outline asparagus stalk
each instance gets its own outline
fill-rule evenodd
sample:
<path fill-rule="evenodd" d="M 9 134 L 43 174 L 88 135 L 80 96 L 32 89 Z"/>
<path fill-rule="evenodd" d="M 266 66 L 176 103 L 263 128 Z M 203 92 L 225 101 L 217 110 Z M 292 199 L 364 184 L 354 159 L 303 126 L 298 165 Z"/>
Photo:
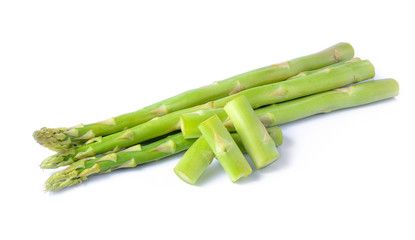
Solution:
<path fill-rule="evenodd" d="M 255 113 L 248 101 L 243 95 L 229 102 L 224 108 L 230 119 L 234 125 L 238 134 L 239 134 L 246 149 L 252 161 L 257 169 L 263 168 L 269 165 L 278 159 L 280 155 L 273 140 Z"/>
<path fill-rule="evenodd" d="M 275 125 L 279 125 L 321 113 L 328 113 L 336 110 L 358 106 L 397 96 L 399 92 L 399 84 L 393 79 L 384 79 L 380 80 L 369 81 L 346 87 L 341 88 L 312 95 L 281 103 L 272 105 L 255 110 L 257 116 L 265 126 L 269 127 Z M 192 137 L 196 137 L 201 135 L 198 125 L 209 117 L 218 114 L 222 114 L 222 118 L 226 118 L 226 113 L 224 109 L 208 110 L 200 111 L 198 115 L 191 113 L 181 115 L 182 122 L 181 127 L 183 132 L 191 133 Z M 228 120 L 224 121 L 224 126 L 230 131 L 235 131 L 232 121 Z"/>
<path fill-rule="evenodd" d="M 198 126 L 203 136 L 218 160 L 224 169 L 231 181 L 235 182 L 242 177 L 246 177 L 251 174 L 252 170 L 248 162 L 239 148 L 233 139 L 230 134 L 223 125 L 222 121 L 215 115 L 214 116 L 203 122 Z"/>
<path fill-rule="evenodd" d="M 310 75 L 316 73 L 320 71 L 322 71 L 327 68 L 327 67 L 324 67 L 322 68 L 316 69 L 314 70 L 304 71 L 298 74 L 287 79 L 287 80 L 299 77 L 302 77 Z M 328 67 L 335 67 L 341 66 L 345 64 L 350 63 L 361 61 L 361 59 L 357 57 L 349 60 L 342 61 L 337 63 L 335 63 L 329 66 Z"/>
<path fill-rule="evenodd" d="M 275 64 L 238 75 L 212 84 L 201 88 L 191 90 L 146 107 L 135 112 L 129 113 L 91 124 L 84 125 L 82 124 L 69 128 L 43 128 L 34 132 L 33 136 L 38 143 L 53 150 L 58 150 L 67 149 L 84 143 L 87 141 L 96 137 L 109 135 L 148 121 L 156 117 L 198 105 L 234 94 L 246 89 L 277 82 L 284 80 L 301 72 L 320 68 L 340 61 L 347 60 L 353 57 L 354 51 L 351 45 L 347 43 L 340 43 L 320 52 L 287 61 L 279 64 Z"/>
<path fill-rule="evenodd" d="M 204 136 L 200 136 L 185 153 L 175 167 L 174 170 L 177 176 L 187 183 L 194 185 L 197 181 L 206 168 L 210 165 L 214 158 L 215 154 L 211 149 Z M 281 146 L 283 137 L 281 129 L 278 127 L 272 127 L 267 129 L 269 134 L 277 146 Z M 239 135 L 236 133 L 231 133 L 232 137 L 242 152 L 245 154 L 246 150 Z"/>
<path fill-rule="evenodd" d="M 367 60 L 358 62 L 345 64 L 341 66 L 332 68 L 327 68 L 314 74 L 268 85 L 252 88 L 224 98 L 191 108 L 178 111 L 156 118 L 127 130 L 104 137 L 99 138 L 93 143 L 58 153 L 44 160 L 41 165 L 42 168 L 54 168 L 67 165 L 84 158 L 111 151 L 115 152 L 123 148 L 131 146 L 150 139 L 164 135 L 181 128 L 180 117 L 183 114 L 204 110 L 224 107 L 226 103 L 241 95 L 245 96 L 248 100 L 253 108 L 257 108 L 263 106 L 289 100 L 319 92 L 325 91 L 357 82 L 370 78 L 374 76 L 374 69 L 372 64 Z"/>
<path fill-rule="evenodd" d="M 185 139 L 181 133 L 175 134 L 165 138 L 144 146 L 137 145 L 116 153 L 112 153 L 99 157 L 93 157 L 75 162 L 65 169 L 55 173 L 45 182 L 45 191 L 57 191 L 63 188 L 79 184 L 84 181 L 89 177 L 96 174 L 107 173 L 120 168 L 131 168 L 143 164 L 159 160 L 166 157 L 176 154 L 189 148 L 197 139 Z"/>

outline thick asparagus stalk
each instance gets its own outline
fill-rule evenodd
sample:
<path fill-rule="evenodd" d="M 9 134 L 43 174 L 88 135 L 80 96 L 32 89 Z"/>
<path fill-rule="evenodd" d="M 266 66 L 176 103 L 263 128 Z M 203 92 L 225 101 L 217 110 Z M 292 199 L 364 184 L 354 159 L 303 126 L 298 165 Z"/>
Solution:
<path fill-rule="evenodd" d="M 124 131 L 100 138 L 96 142 L 73 149 L 61 152 L 46 159 L 41 165 L 42 168 L 54 168 L 70 164 L 81 159 L 110 151 L 116 151 L 153 138 L 161 136 L 180 129 L 180 116 L 183 114 L 204 110 L 224 107 L 226 103 L 239 96 L 244 95 L 248 100 L 253 108 L 257 108 L 263 106 L 292 99 L 332 89 L 370 78 L 374 76 L 374 70 L 373 66 L 368 60 L 358 62 L 345 64 L 341 66 L 332 68 L 327 68 L 317 73 L 308 76 L 300 77 L 286 81 L 248 89 L 239 93 L 218 100 L 194 107 L 174 112 L 149 121 Z"/>
<path fill-rule="evenodd" d="M 203 122 L 198 126 L 203 136 L 218 160 L 224 169 L 231 181 L 235 182 L 242 177 L 246 177 L 251 174 L 252 170 L 248 162 L 239 148 L 233 139 L 230 134 L 223 125 L 222 121 L 215 115 L 214 116 Z"/>
<path fill-rule="evenodd" d="M 213 160 L 215 155 L 204 137 L 200 136 L 185 153 L 175 167 L 174 171 L 179 178 L 188 183 L 192 185 L 196 184 L 197 181 L 201 175 L 210 164 Z M 272 127 L 267 129 L 269 134 L 277 146 L 281 146 L 283 139 L 282 130 L 278 127 Z M 236 133 L 231 133 L 232 137 L 242 152 L 245 154 L 246 150 L 239 135 Z"/>
<path fill-rule="evenodd" d="M 358 106 L 397 96 L 399 92 L 399 85 L 394 79 L 384 79 L 364 82 L 354 85 L 312 95 L 281 103 L 272 105 L 255 110 L 257 116 L 265 126 L 279 125 L 321 113 L 326 113 L 337 110 L 347 108 Z M 202 136 L 198 129 L 198 125 L 210 116 L 221 114 L 222 118 L 227 119 L 225 109 L 208 110 L 200 111 L 198 116 L 192 113 L 181 115 L 182 122 L 181 127 L 183 132 L 191 133 L 192 137 Z M 224 122 L 225 127 L 230 131 L 235 131 L 235 128 L 229 119 Z"/>
<path fill-rule="evenodd" d="M 238 134 L 239 134 L 246 149 L 252 161 L 257 169 L 264 168 L 278 159 L 280 155 L 273 140 L 255 113 L 248 101 L 243 95 L 229 102 L 224 108 L 230 119 L 234 125 Z"/>
<path fill-rule="evenodd" d="M 67 149 L 74 146 L 82 144 L 88 140 L 100 136 L 105 136 L 132 127 L 150 120 L 158 116 L 162 116 L 183 109 L 198 105 L 234 94 L 246 89 L 281 81 L 293 76 L 303 71 L 317 69 L 341 61 L 350 59 L 354 56 L 354 51 L 351 45 L 347 43 L 340 43 L 329 48 L 317 53 L 261 68 L 226 79 L 201 88 L 191 90 L 141 109 L 135 112 L 129 113 L 115 117 L 96 123 L 85 125 L 81 124 L 71 128 L 57 128 L 53 129 L 45 128 L 34 132 L 34 138 L 42 145 L 54 150 L 58 150 Z"/>

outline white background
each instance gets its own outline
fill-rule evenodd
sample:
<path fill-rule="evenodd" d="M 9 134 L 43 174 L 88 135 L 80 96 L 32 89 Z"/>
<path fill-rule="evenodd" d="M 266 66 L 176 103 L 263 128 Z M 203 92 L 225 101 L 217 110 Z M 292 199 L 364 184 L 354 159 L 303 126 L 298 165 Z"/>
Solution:
<path fill-rule="evenodd" d="M 0 239 L 108 239 L 365 239 L 415 239 L 415 158 L 414 103 L 414 13 L 408 1 L 204 1 L 20 1 L 0 2 L 1 159 Z M 176 94 L 253 69 L 316 52 L 342 41 L 352 43 L 358 57 L 370 60 L 376 67 L 378 79 L 392 77 L 399 81 L 401 91 L 397 98 L 365 106 L 313 117 L 281 126 L 285 136 L 279 161 L 263 170 L 256 171 L 248 178 L 233 185 L 217 162 L 210 166 L 197 186 L 190 186 L 175 176 L 173 169 L 180 155 L 147 165 L 93 177 L 78 186 L 53 194 L 43 192 L 43 182 L 55 171 L 39 169 L 40 162 L 53 153 L 36 144 L 31 135 L 33 131 L 42 127 L 72 126 L 79 123 L 89 123 L 132 111 Z"/>

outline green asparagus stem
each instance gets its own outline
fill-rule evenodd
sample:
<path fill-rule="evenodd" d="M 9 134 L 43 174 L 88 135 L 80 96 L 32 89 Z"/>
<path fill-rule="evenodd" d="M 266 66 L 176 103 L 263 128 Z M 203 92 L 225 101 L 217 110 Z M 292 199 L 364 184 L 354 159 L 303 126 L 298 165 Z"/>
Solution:
<path fill-rule="evenodd" d="M 200 136 L 185 153 L 175 167 L 174 170 L 177 176 L 187 183 L 194 185 L 197 181 L 206 168 L 210 165 L 213 160 L 215 155 L 204 137 Z M 277 146 L 281 146 L 283 137 L 281 129 L 278 127 L 272 127 L 267 129 L 269 134 Z M 246 150 L 239 135 L 235 133 L 230 134 L 242 152 L 245 154 Z"/>
<path fill-rule="evenodd" d="M 253 109 L 246 98 L 247 97 L 241 96 L 226 104 L 224 108 L 230 119 L 234 125 L 237 132 L 240 136 L 245 147 L 252 161 L 257 169 L 263 168 L 269 165 L 278 159 L 280 155 L 273 140 L 261 122 L 256 115 Z"/>
<path fill-rule="evenodd" d="M 227 103 L 237 97 L 243 95 L 247 98 L 253 108 L 257 108 L 263 106 L 275 103 L 289 100 L 308 95 L 332 89 L 370 78 L 374 76 L 374 70 L 373 66 L 368 60 L 358 62 L 345 64 L 341 66 L 332 68 L 328 68 L 314 74 L 264 86 L 255 87 L 221 99 L 191 108 L 178 111 L 156 118 L 127 130 L 104 137 L 99 138 L 93 143 L 58 153 L 44 160 L 41 165 L 42 168 L 54 168 L 67 165 L 84 158 L 111 151 L 115 152 L 123 148 L 128 147 L 153 138 L 161 136 L 181 128 L 180 117 L 183 114 L 217 108 L 222 108 Z"/>
<path fill-rule="evenodd" d="M 182 133 L 178 133 L 144 146 L 138 145 L 132 147 L 116 153 L 112 153 L 99 157 L 94 157 L 78 161 L 72 164 L 64 170 L 55 173 L 45 182 L 45 191 L 57 191 L 63 188 L 79 184 L 84 181 L 89 177 L 96 174 L 107 173 L 120 168 L 131 168 L 146 163 L 156 161 L 175 154 L 187 149 L 197 140 L 195 139 L 184 139 Z"/>
<path fill-rule="evenodd" d="M 331 68 L 341 66 L 345 64 L 350 63 L 361 61 L 361 59 L 357 57 L 349 60 L 342 61 L 328 66 L 313 70 L 305 71 L 302 72 L 292 77 L 288 78 L 288 80 L 291 79 L 299 77 L 302 77 L 310 75 L 316 73 L 320 71 L 322 71 L 327 68 Z"/>
<path fill-rule="evenodd" d="M 96 137 L 109 135 L 148 121 L 156 117 L 198 105 L 234 94 L 246 89 L 277 82 L 284 80 L 301 72 L 320 68 L 341 61 L 350 59 L 354 56 L 354 51 L 351 45 L 347 43 L 340 43 L 329 48 L 317 53 L 261 68 L 226 79 L 201 88 L 191 90 L 141 109 L 135 112 L 125 114 L 92 124 L 84 125 L 81 124 L 70 128 L 57 128 L 53 129 L 45 128 L 34 132 L 34 137 L 38 143 L 53 150 L 61 150 L 70 148 L 84 143 Z"/>
<path fill-rule="evenodd" d="M 243 154 L 229 133 L 223 125 L 222 121 L 215 115 L 214 116 L 203 122 L 199 125 L 199 129 L 200 129 L 206 141 L 209 145 L 211 149 L 229 177 L 232 182 L 235 182 L 242 177 L 246 177 L 251 174 L 252 170 L 248 162 L 245 158 Z"/>
<path fill-rule="evenodd" d="M 265 126 L 279 125 L 321 113 L 328 113 L 336 110 L 358 106 L 397 96 L 399 92 L 399 84 L 393 79 L 385 79 L 381 80 L 369 81 L 346 87 L 341 88 L 312 95 L 281 103 L 272 105 L 255 110 L 257 116 Z M 186 132 L 191 132 L 193 136 L 201 136 L 200 130 L 198 130 L 198 125 L 209 117 L 218 114 L 226 115 L 225 109 L 215 109 L 213 110 L 205 110 L 200 112 L 200 118 L 195 117 L 194 113 L 184 114 L 181 116 L 182 120 L 181 128 Z M 225 127 L 230 131 L 235 131 L 235 128 L 229 119 L 224 122 Z M 190 119 L 187 115 L 191 115 Z"/>

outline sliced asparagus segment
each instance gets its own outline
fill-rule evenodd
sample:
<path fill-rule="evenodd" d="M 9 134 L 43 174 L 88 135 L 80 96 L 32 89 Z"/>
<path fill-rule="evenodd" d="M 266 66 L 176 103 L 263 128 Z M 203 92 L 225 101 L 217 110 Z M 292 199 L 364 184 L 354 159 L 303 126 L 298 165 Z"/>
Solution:
<path fill-rule="evenodd" d="M 279 125 L 321 113 L 328 113 L 336 110 L 358 106 L 397 96 L 399 92 L 399 84 L 393 79 L 385 79 L 381 80 L 374 80 L 345 87 L 308 96 L 285 102 L 272 105 L 254 110 L 257 116 L 265 126 Z M 214 111 L 210 110 L 205 110 L 200 114 L 198 119 L 193 113 L 181 115 L 182 123 L 181 127 L 183 132 L 191 132 L 193 137 L 202 135 L 197 126 L 207 118 L 216 114 L 222 114 L 226 114 L 225 109 L 215 109 Z M 230 120 L 226 120 L 223 125 L 230 131 L 236 131 Z"/>
<path fill-rule="evenodd" d="M 215 156 L 218 160 L 224 169 L 231 181 L 235 182 L 242 177 L 246 177 L 251 174 L 252 170 L 248 162 L 239 148 L 233 139 L 230 134 L 223 125 L 222 121 L 220 120 L 218 116 L 214 115 L 214 116 L 203 122 L 198 126 L 211 149 L 215 154 Z"/>
<path fill-rule="evenodd" d="M 245 148 L 256 168 L 259 169 L 266 167 L 278 159 L 280 155 L 273 140 L 270 136 L 266 129 L 256 115 L 253 109 L 246 98 L 247 97 L 241 96 L 226 104 L 224 108 L 241 139 Z"/>
<path fill-rule="evenodd" d="M 337 67 L 324 69 L 318 73 L 281 82 L 249 89 L 225 98 L 194 107 L 174 112 L 151 120 L 124 131 L 100 138 L 96 142 L 73 149 L 61 152 L 48 158 L 42 162 L 41 168 L 54 168 L 67 165 L 84 158 L 111 151 L 115 152 L 123 148 L 131 146 L 150 139 L 164 135 L 181 128 L 180 117 L 183 114 L 204 110 L 224 107 L 226 103 L 241 95 L 246 96 L 252 107 L 256 108 L 275 103 L 289 100 L 308 95 L 340 87 L 367 79 L 374 76 L 374 70 L 373 66 L 369 61 L 365 60 L 360 62 L 350 63 Z"/>
<path fill-rule="evenodd" d="M 185 153 L 175 167 L 174 171 L 179 178 L 188 183 L 192 185 L 196 184 L 197 181 L 206 168 L 210 165 L 214 158 L 214 154 L 206 140 L 203 136 L 200 136 Z M 270 127 L 272 128 L 267 128 L 267 130 L 277 146 L 281 146 L 283 137 L 281 129 L 278 127 Z M 235 133 L 230 134 L 242 152 L 245 154 L 246 150 L 239 135 Z"/>
<path fill-rule="evenodd" d="M 53 150 L 58 150 L 67 149 L 84 143 L 90 139 L 100 136 L 104 136 L 112 134 L 148 121 L 156 117 L 198 105 L 234 94 L 246 89 L 281 81 L 293 76 L 303 71 L 317 69 L 341 61 L 350 59 L 354 56 L 354 51 L 351 45 L 347 43 L 340 43 L 320 52 L 309 55 L 278 64 L 275 64 L 238 75 L 212 84 L 201 88 L 191 90 L 141 109 L 135 112 L 129 113 L 91 124 L 83 125 L 81 124 L 71 128 L 43 128 L 39 131 L 35 131 L 33 135 L 37 142 Z"/>

